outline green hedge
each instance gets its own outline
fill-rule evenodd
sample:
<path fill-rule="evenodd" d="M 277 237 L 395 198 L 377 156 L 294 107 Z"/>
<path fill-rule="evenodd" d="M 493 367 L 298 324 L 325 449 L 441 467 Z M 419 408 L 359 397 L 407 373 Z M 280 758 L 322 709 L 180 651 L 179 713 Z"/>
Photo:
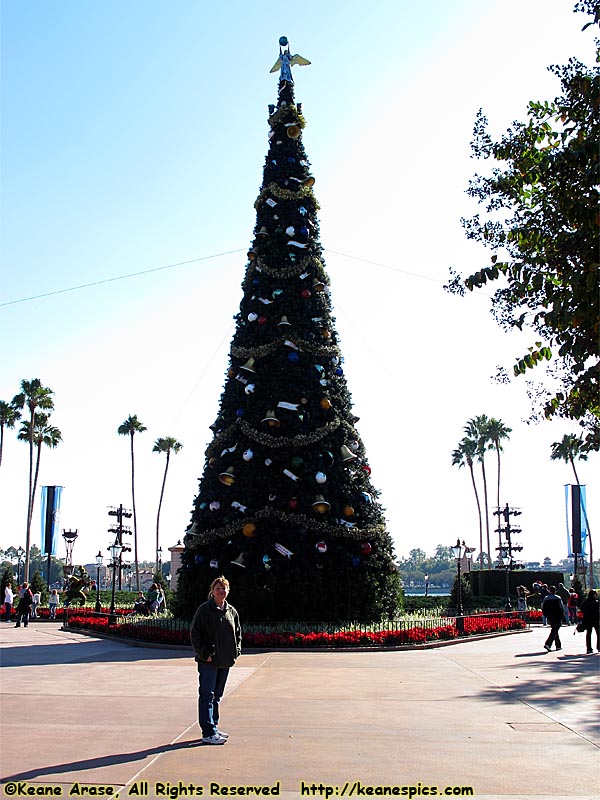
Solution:
<path fill-rule="evenodd" d="M 493 570 L 476 570 L 465 574 L 465 578 L 470 581 L 474 600 L 479 603 L 482 596 L 506 596 L 506 573 L 504 569 L 495 569 Z M 509 574 L 509 586 L 511 598 L 516 598 L 516 586 L 524 585 L 532 592 L 532 586 L 535 581 L 557 586 L 560 582 L 564 583 L 564 573 L 552 571 L 544 571 L 512 570 Z"/>

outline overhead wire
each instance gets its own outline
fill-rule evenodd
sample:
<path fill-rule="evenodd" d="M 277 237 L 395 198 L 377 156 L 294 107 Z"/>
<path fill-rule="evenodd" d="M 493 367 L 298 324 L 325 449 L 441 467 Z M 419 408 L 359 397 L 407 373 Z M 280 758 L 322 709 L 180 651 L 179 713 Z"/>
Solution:
<path fill-rule="evenodd" d="M 122 280 L 129 278 L 140 276 L 187 265 L 224 256 L 241 252 L 246 248 L 240 248 L 233 250 L 219 253 L 153 268 L 117 276 L 48 292 L 23 298 L 7 301 L 0 303 L 0 307 L 12 305 L 79 290 Z"/>
<path fill-rule="evenodd" d="M 239 248 L 231 250 L 152 268 L 111 277 L 60 289 L 7 301 L 0 302 L 0 307 L 4 307 L 71 292 L 154 273 L 242 252 L 247 248 Z M 445 281 L 420 273 L 414 272 L 401 268 L 344 253 L 327 248 L 323 248 L 324 252 L 379 267 L 416 278 L 429 281 L 443 285 Z"/>

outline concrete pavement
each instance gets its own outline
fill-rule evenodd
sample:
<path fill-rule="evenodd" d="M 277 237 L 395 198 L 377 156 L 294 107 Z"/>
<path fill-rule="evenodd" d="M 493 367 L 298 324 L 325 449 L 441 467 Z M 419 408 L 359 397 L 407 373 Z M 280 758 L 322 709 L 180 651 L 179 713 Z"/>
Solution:
<path fill-rule="evenodd" d="M 251 652 L 242 655 L 229 677 L 220 726 L 232 735 L 226 746 L 201 746 L 196 718 L 197 672 L 190 651 L 142 648 L 61 631 L 59 623 L 31 623 L 26 630 L 1 623 L 1 796 L 114 796 L 139 798 L 216 796 L 270 791 L 284 798 L 394 795 L 419 798 L 447 792 L 449 796 L 473 796 L 481 800 L 533 798 L 600 800 L 600 654 L 586 655 L 583 636 L 563 627 L 563 651 L 547 654 L 542 647 L 548 628 L 430 649 L 362 652 Z"/>

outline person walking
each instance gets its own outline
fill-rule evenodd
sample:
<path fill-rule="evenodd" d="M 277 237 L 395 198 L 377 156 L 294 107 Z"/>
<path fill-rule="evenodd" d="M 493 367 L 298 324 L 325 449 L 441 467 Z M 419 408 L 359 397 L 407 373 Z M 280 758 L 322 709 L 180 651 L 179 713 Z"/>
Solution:
<path fill-rule="evenodd" d="M 567 607 L 569 618 L 570 624 L 577 625 L 577 608 L 579 599 L 578 595 L 574 590 L 570 590 L 568 599 L 567 603 Z"/>
<path fill-rule="evenodd" d="M 222 576 L 212 581 L 207 601 L 200 605 L 194 614 L 190 631 L 190 636 L 195 655 L 199 677 L 198 718 L 202 734 L 202 743 L 210 745 L 221 745 L 226 743 L 229 735 L 218 729 L 220 714 L 220 704 L 230 669 L 241 653 L 241 627 L 238 614 L 235 608 L 227 602 L 230 586 L 227 579 Z"/>
<path fill-rule="evenodd" d="M 56 618 L 56 614 L 59 602 L 59 598 L 57 590 L 53 589 L 50 595 L 48 600 L 49 612 L 49 617 L 52 621 Z"/>
<path fill-rule="evenodd" d="M 542 614 L 547 620 L 551 630 L 544 646 L 547 652 L 550 652 L 553 641 L 557 651 L 562 649 L 559 632 L 564 616 L 565 611 L 563 603 L 561 599 L 556 593 L 556 587 L 550 585 L 548 588 L 549 593 L 544 599 L 542 603 Z"/>
<path fill-rule="evenodd" d="M 583 601 L 580 607 L 583 614 L 582 623 L 586 633 L 586 650 L 587 654 L 593 653 L 591 641 L 593 629 L 596 633 L 596 648 L 600 653 L 600 634 L 599 630 L 600 626 L 599 617 L 600 612 L 599 607 L 598 594 L 595 589 L 589 590 L 587 598 Z"/>
<path fill-rule="evenodd" d="M 10 622 L 11 617 L 12 607 L 14 599 L 14 596 L 11 585 L 9 584 L 5 587 L 5 591 L 4 602 L 5 612 L 4 621 Z"/>
<path fill-rule="evenodd" d="M 30 610 L 33 600 L 33 595 L 27 582 L 24 582 L 19 592 L 19 600 L 16 612 L 16 623 L 15 627 L 20 627 L 22 620 L 24 627 L 28 627 Z"/>
<path fill-rule="evenodd" d="M 517 594 L 517 610 L 520 612 L 527 612 L 528 608 L 527 603 L 527 597 L 529 593 L 528 589 L 525 586 L 521 585 L 516 588 Z"/>
<path fill-rule="evenodd" d="M 150 588 L 147 594 L 147 601 L 148 607 L 150 612 L 154 614 L 157 610 L 158 604 L 158 588 L 156 583 L 152 583 Z"/>
<path fill-rule="evenodd" d="M 38 617 L 37 613 L 37 609 L 41 601 L 41 594 L 38 589 L 33 595 L 33 597 L 30 618 L 33 619 L 37 619 Z"/>

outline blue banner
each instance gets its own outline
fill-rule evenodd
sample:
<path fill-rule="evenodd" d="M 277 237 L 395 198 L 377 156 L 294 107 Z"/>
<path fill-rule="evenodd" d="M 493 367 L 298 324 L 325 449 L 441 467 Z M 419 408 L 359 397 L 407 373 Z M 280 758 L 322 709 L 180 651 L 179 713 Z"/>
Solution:
<path fill-rule="evenodd" d="M 588 523 L 586 505 L 586 485 L 565 485 L 565 501 L 568 557 L 574 557 L 575 553 L 578 557 L 587 557 Z M 577 496 L 579 496 L 579 503 L 577 503 Z"/>
<path fill-rule="evenodd" d="M 43 555 L 56 555 L 59 530 L 60 514 L 60 505 L 63 486 L 43 486 L 41 497 L 41 550 Z"/>

